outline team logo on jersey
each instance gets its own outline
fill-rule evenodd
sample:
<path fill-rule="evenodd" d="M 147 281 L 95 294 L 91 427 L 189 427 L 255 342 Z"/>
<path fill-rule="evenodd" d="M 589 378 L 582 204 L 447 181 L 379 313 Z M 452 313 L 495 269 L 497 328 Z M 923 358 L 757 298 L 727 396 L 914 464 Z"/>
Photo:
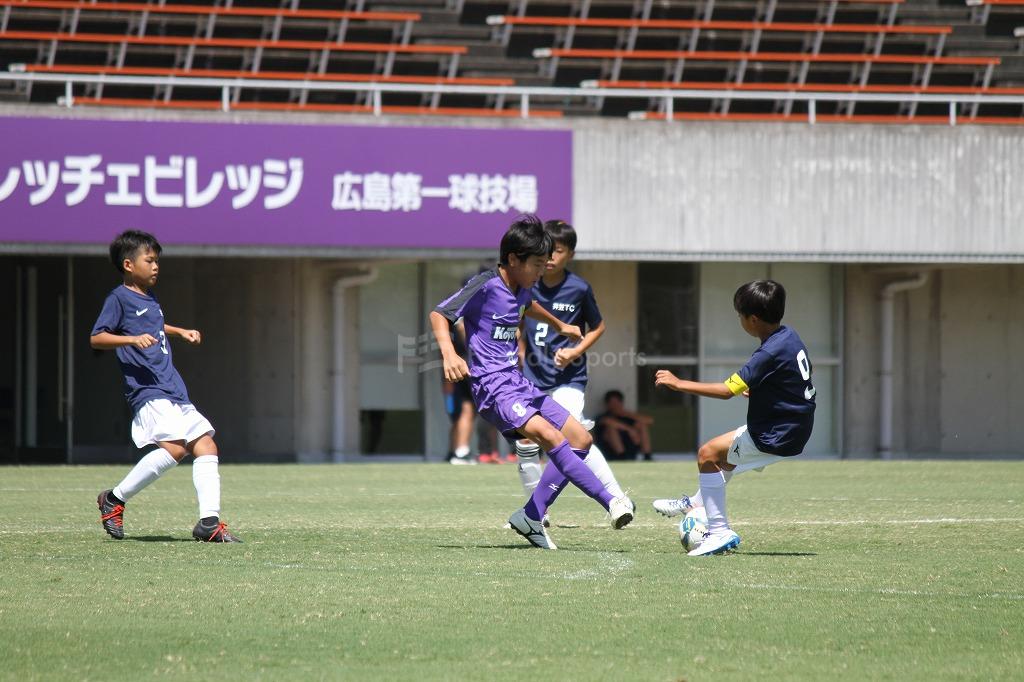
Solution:
<path fill-rule="evenodd" d="M 560 312 L 575 312 L 576 308 L 576 304 L 559 302 L 554 302 L 552 305 L 553 310 Z"/>
<path fill-rule="evenodd" d="M 512 341 L 516 339 L 516 333 L 518 328 L 514 326 L 495 326 L 492 336 L 492 340 L 507 341 Z"/>

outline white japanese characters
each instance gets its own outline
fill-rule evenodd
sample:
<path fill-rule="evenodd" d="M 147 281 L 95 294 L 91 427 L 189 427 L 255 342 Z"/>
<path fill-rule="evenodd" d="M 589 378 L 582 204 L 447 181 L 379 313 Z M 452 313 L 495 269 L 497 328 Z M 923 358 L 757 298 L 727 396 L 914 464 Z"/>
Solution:
<path fill-rule="evenodd" d="M 108 206 L 148 206 L 156 208 L 200 208 L 208 205 L 218 198 L 225 187 L 232 193 L 231 206 L 237 210 L 250 206 L 263 190 L 262 205 L 268 211 L 288 206 L 298 195 L 303 185 L 303 162 L 302 158 L 266 159 L 259 165 L 230 165 L 205 173 L 200 172 L 198 159 L 194 156 L 172 155 L 165 160 L 149 155 L 145 156 L 142 163 L 107 162 L 104 166 L 102 154 L 91 154 L 84 156 L 66 156 L 60 161 L 26 160 L 0 174 L 0 202 L 8 200 L 21 183 L 30 190 L 28 200 L 33 207 L 48 202 L 58 193 L 59 186 L 63 186 L 63 200 L 68 207 L 83 203 L 94 187 L 103 191 L 103 201 Z"/>
<path fill-rule="evenodd" d="M 465 213 L 536 212 L 538 203 L 538 183 L 535 175 L 496 175 L 478 174 L 448 175 L 448 187 L 423 187 L 421 175 L 410 173 L 375 173 L 359 174 L 347 171 L 334 176 L 332 208 L 339 211 L 394 211 L 407 212 L 420 210 L 424 199 L 447 199 L 448 208 Z"/>
<path fill-rule="evenodd" d="M 161 157 L 146 154 L 140 163 L 121 160 L 105 160 L 102 154 L 68 155 L 59 160 L 26 160 L 5 170 L 0 165 L 0 203 L 26 200 L 33 207 L 60 200 L 69 207 L 77 206 L 96 193 L 106 206 L 199 209 L 218 201 L 229 202 L 234 211 L 258 207 L 274 211 L 292 204 L 303 190 L 304 168 L 303 158 L 269 159 L 250 164 L 203 165 L 196 156 L 176 155 Z M 333 175 L 330 198 L 330 209 L 341 211 L 413 213 L 423 209 L 425 202 L 445 201 L 449 210 L 465 214 L 530 213 L 538 211 L 538 176 L 466 173 L 447 175 L 448 186 L 424 186 L 422 175 L 411 172 L 381 172 L 359 173 L 344 171 Z M 323 202 L 325 186 L 317 184 Z"/>

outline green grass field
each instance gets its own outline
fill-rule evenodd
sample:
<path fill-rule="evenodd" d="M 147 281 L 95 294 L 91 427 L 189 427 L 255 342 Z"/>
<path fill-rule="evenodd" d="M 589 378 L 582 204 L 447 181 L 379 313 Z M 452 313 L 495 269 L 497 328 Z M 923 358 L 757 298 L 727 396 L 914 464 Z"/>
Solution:
<path fill-rule="evenodd" d="M 124 467 L 0 468 L 0 678 L 15 680 L 135 680 L 149 678 L 223 680 L 366 680 L 627 679 L 631 680 L 1020 679 L 1024 660 L 1024 462 L 804 462 L 742 475 L 730 484 L 729 511 L 743 544 L 737 554 L 691 560 L 683 554 L 674 524 L 649 510 L 652 498 L 678 493 L 696 479 L 693 462 L 628 463 L 615 468 L 640 507 L 637 522 L 619 533 L 607 527 L 602 509 L 573 490 L 552 509 L 557 552 L 532 549 L 502 525 L 521 500 L 514 466 L 449 467 L 444 465 L 222 466 L 225 518 L 246 543 L 219 547 L 190 541 L 196 508 L 188 465 L 173 471 L 128 504 L 125 541 L 108 540 L 100 528 L 94 497 L 125 473 Z"/>

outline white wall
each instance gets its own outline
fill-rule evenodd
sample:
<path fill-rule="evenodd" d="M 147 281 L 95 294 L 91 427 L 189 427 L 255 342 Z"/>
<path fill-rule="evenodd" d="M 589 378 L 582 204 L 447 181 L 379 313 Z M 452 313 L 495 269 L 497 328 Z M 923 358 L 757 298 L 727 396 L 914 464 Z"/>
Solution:
<path fill-rule="evenodd" d="M 606 332 L 593 348 L 588 373 L 588 385 L 586 393 L 586 412 L 589 417 L 603 412 L 603 395 L 608 390 L 617 389 L 623 392 L 627 406 L 635 407 L 637 398 L 637 373 L 634 354 L 629 353 L 637 348 L 637 320 L 636 316 L 637 274 L 636 263 L 579 261 L 573 264 L 572 269 L 591 284 L 599 307 L 606 324 Z"/>
<path fill-rule="evenodd" d="M 1024 297 L 1024 266 L 947 266 L 929 271 L 929 281 L 922 287 L 896 296 L 894 383 L 894 450 L 898 455 L 961 454 L 1024 455 L 1024 400 L 1017 389 L 1024 381 Z M 878 446 L 878 391 L 879 327 L 878 294 L 882 283 L 901 275 L 892 268 L 849 266 L 846 273 L 846 353 L 845 440 L 848 453 L 873 456 Z"/>

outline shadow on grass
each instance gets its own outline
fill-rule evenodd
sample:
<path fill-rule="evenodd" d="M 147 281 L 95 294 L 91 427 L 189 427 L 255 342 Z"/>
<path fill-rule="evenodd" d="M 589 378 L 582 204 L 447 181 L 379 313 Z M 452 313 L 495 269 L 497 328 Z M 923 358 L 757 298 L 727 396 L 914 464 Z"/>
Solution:
<path fill-rule="evenodd" d="M 187 538 L 167 536 L 127 536 L 123 539 L 138 542 L 195 542 L 195 538 Z"/>
<path fill-rule="evenodd" d="M 534 550 L 539 548 L 526 544 L 477 544 L 475 545 L 438 545 L 438 549 L 500 549 L 523 550 Z M 562 552 L 585 552 L 611 554 L 617 553 L 624 554 L 629 553 L 629 550 L 619 549 L 595 549 L 560 546 L 557 551 Z"/>
<path fill-rule="evenodd" d="M 807 552 L 758 552 L 741 551 L 733 553 L 738 556 L 767 556 L 790 557 L 810 557 L 819 556 L 815 553 Z"/>
<path fill-rule="evenodd" d="M 437 547 L 441 549 L 513 549 L 517 550 L 522 549 L 535 549 L 534 547 L 524 544 L 493 544 L 487 545 L 480 544 L 476 545 L 438 545 Z"/>

